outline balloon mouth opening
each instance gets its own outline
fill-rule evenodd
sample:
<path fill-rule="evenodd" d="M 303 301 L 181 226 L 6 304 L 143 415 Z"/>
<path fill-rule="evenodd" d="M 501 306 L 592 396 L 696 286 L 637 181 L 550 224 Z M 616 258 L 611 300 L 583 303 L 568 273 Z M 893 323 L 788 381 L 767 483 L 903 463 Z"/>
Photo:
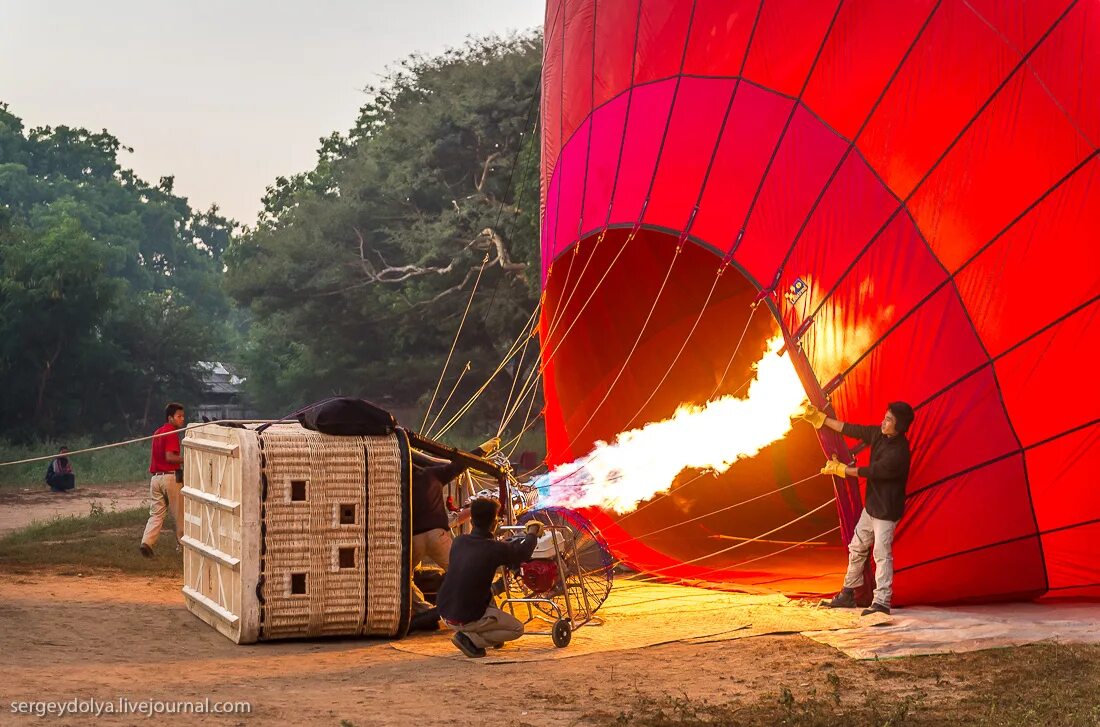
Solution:
<path fill-rule="evenodd" d="M 744 396 L 769 340 L 780 328 L 767 306 L 750 313 L 759 289 L 734 266 L 718 274 L 723 254 L 690 241 L 678 252 L 676 235 L 644 228 L 632 236 L 629 229 L 608 230 L 602 239 L 593 234 L 556 258 L 546 282 L 541 331 L 546 372 L 548 461 L 553 465 L 569 462 L 590 452 L 597 441 L 610 441 L 620 432 L 670 417 L 682 403 L 702 404 L 724 395 Z M 587 513 L 602 530 L 616 556 L 639 571 L 670 577 L 760 586 L 788 592 L 824 593 L 832 584 L 821 579 L 844 562 L 837 510 L 832 505 L 811 512 L 834 496 L 829 478 L 814 477 L 822 463 L 822 448 L 812 428 L 796 425 L 787 435 L 720 474 L 688 468 L 677 475 L 668 493 L 643 501 L 635 511 L 622 515 L 594 509 Z"/>

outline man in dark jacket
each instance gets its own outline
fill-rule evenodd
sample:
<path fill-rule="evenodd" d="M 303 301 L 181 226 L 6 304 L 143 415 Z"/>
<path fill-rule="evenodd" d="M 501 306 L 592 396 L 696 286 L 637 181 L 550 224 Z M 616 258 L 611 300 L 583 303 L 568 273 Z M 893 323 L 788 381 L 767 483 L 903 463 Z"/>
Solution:
<path fill-rule="evenodd" d="M 438 595 L 438 609 L 446 624 L 456 632 L 451 640 L 467 657 L 484 657 L 487 647 L 497 648 L 505 642 L 518 638 L 523 634 L 524 626 L 517 618 L 493 605 L 492 585 L 497 569 L 501 567 L 516 567 L 530 559 L 542 530 L 541 522 L 533 521 L 527 524 L 525 537 L 506 542 L 495 539 L 499 506 L 495 500 L 475 499 L 471 504 L 472 533 L 456 538 L 451 551 L 451 563 Z"/>
<path fill-rule="evenodd" d="M 865 467 L 848 466 L 834 458 L 822 468 L 822 473 L 838 477 L 864 477 L 867 481 L 865 506 L 857 523 L 849 547 L 849 564 L 841 592 L 824 605 L 835 608 L 856 606 L 854 591 L 864 584 L 863 574 L 868 554 L 873 549 L 876 573 L 876 585 L 872 605 L 861 614 L 890 613 L 893 573 L 892 544 L 896 524 L 903 515 L 911 457 L 909 442 L 905 434 L 914 420 L 914 411 L 908 403 L 898 401 L 890 403 L 880 425 L 854 425 L 833 419 L 811 405 L 806 405 L 802 417 L 819 429 L 825 426 L 847 437 L 859 439 L 871 447 L 869 465 Z"/>
<path fill-rule="evenodd" d="M 450 528 L 450 516 L 444 500 L 443 488 L 467 469 L 466 465 L 460 462 L 417 462 L 414 457 L 412 483 L 412 566 L 414 571 L 425 558 L 429 558 L 446 572 L 449 566 L 449 556 L 452 543 Z M 414 581 L 412 588 L 413 607 L 416 612 L 428 611 L 431 607 Z M 492 438 L 470 453 L 483 458 L 499 447 L 500 438 Z"/>

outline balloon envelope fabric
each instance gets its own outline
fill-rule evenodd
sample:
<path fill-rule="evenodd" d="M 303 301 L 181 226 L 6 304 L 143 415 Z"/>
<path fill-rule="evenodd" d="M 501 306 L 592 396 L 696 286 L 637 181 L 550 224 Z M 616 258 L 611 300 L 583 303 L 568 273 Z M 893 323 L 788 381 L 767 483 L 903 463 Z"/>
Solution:
<path fill-rule="evenodd" d="M 838 419 L 877 424 L 890 400 L 908 400 L 916 409 L 906 509 L 894 539 L 895 604 L 1100 596 L 1100 388 L 1091 369 L 1100 353 L 1100 102 L 1100 4 L 1094 0 L 846 0 L 549 0 L 546 11 L 542 103 L 542 347 L 549 465 L 569 462 L 620 431 L 670 416 L 678 405 L 737 391 L 773 333 L 781 330 L 811 400 L 830 399 Z M 854 480 L 834 487 L 824 477 L 774 492 L 817 471 L 826 450 L 848 454 L 843 441 L 802 428 L 721 476 L 698 478 L 626 516 L 593 513 L 619 556 L 644 571 L 820 592 L 837 586 L 862 497 Z M 702 558 L 732 537 L 754 542 L 726 557 Z M 750 505 L 714 513 L 731 503 L 769 492 Z"/>

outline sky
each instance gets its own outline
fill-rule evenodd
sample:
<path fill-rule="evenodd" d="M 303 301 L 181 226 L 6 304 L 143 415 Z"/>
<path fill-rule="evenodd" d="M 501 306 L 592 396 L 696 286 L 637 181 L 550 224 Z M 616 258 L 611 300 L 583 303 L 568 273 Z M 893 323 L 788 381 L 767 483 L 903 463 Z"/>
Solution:
<path fill-rule="evenodd" d="M 203 211 L 216 202 L 224 213 L 247 225 L 255 220 L 264 190 L 274 179 L 313 168 L 320 137 L 350 129 L 365 98 L 362 88 L 379 80 L 387 67 L 415 52 L 432 55 L 464 43 L 468 37 L 542 27 L 544 0 L 223 0 L 148 1 L 0 0 L 0 100 L 29 127 L 65 125 L 108 130 L 134 152 L 121 152 L 120 163 L 153 184 L 162 176 L 175 175 L 175 193 L 188 198 L 192 207 Z"/>

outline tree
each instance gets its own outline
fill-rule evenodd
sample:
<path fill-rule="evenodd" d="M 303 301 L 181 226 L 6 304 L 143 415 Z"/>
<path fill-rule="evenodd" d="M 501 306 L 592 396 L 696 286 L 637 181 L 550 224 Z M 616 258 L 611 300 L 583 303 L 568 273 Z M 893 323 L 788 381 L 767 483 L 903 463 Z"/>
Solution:
<path fill-rule="evenodd" d="M 0 400 L 0 435 L 21 439 L 95 431 L 106 434 L 145 430 L 157 417 L 151 403 L 197 395 L 200 382 L 193 363 L 225 350 L 225 324 L 231 306 L 221 287 L 222 255 L 229 246 L 236 226 L 213 209 L 198 214 L 173 192 L 171 176 L 151 186 L 120 165 L 117 156 L 126 149 L 112 134 L 62 126 L 27 129 L 5 104 L 0 104 L 0 385 L 6 394 Z"/>
<path fill-rule="evenodd" d="M 378 87 L 367 88 L 368 99 L 350 132 L 322 138 L 316 167 L 304 174 L 276 179 L 264 198 L 264 210 L 256 227 L 233 241 L 226 255 L 228 290 L 237 301 L 248 306 L 254 321 L 246 356 L 253 398 L 269 408 L 286 410 L 337 391 L 427 405 L 474 286 L 479 286 L 454 354 L 457 366 L 446 387 L 469 360 L 474 371 L 455 396 L 466 396 L 497 366 L 537 303 L 538 150 L 536 116 L 542 42 L 535 36 L 481 39 L 435 58 L 413 57 L 399 64 Z M 486 416 L 498 417 L 512 381 L 504 379 L 486 393 Z"/>

